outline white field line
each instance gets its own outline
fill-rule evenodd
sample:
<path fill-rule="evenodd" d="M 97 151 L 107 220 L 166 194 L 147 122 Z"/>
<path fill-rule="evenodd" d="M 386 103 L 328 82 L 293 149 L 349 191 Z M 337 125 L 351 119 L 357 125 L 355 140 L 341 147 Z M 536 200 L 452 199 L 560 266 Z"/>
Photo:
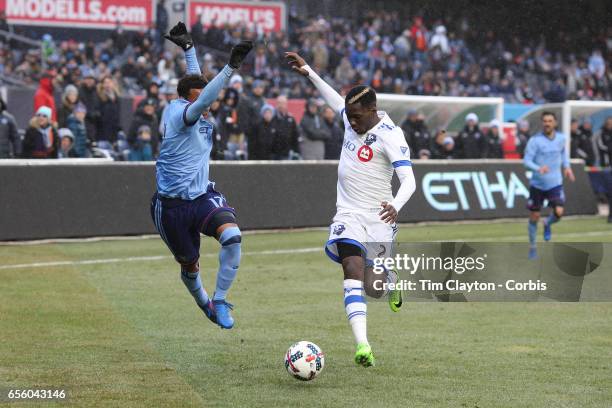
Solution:
<path fill-rule="evenodd" d="M 523 235 L 506 236 L 500 237 L 499 236 L 493 237 L 489 237 L 471 238 L 467 239 L 463 238 L 458 238 L 450 240 L 437 240 L 433 242 L 507 242 L 527 243 L 527 232 Z M 608 236 L 612 237 L 612 229 L 609 231 L 591 231 L 587 232 L 565 233 L 553 233 L 552 237 L 554 242 L 555 237 L 570 238 L 595 237 Z"/>
<path fill-rule="evenodd" d="M 129 262 L 154 261 L 172 259 L 172 256 L 162 255 L 157 256 L 130 257 L 118 258 L 95 259 L 76 261 L 58 261 L 5 265 L 0 265 L 0 270 L 63 266 L 87 265 L 116 263 Z M 323 246 L 319 247 L 314 247 L 287 249 L 243 252 L 244 256 L 272 255 L 293 254 L 302 253 L 323 252 Z M 501 241 L 505 242 L 510 241 L 526 241 L 526 235 L 521 235 L 501 237 L 492 237 L 478 238 L 477 240 L 461 238 L 454 239 L 455 242 L 497 242 Z M 572 233 L 562 233 L 554 234 L 553 237 L 574 238 L 608 236 L 612 236 L 612 231 L 590 231 L 592 232 Z M 200 256 L 203 257 L 217 257 L 217 253 L 207 253 Z M 435 242 L 446 242 L 444 241 L 432 241 Z"/>
<path fill-rule="evenodd" d="M 32 240 L 20 241 L 0 241 L 0 247 L 5 246 L 22 246 L 48 244 L 63 243 L 82 243 L 108 241 L 123 240 L 132 240 L 159 239 L 159 234 L 146 234 L 144 235 L 114 236 L 104 236 L 81 238 L 56 238 Z M 500 219 L 480 220 L 431 221 L 427 221 L 410 223 L 399 223 L 400 229 L 414 227 L 448 225 L 461 225 L 480 224 L 484 223 L 491 224 L 512 223 L 522 220 L 519 218 L 498 218 Z M 299 228 L 272 229 L 252 230 L 242 231 L 243 235 L 271 234 L 276 233 L 304 232 L 319 231 L 328 231 L 329 227 L 301 227 Z M 570 216 L 564 216 L 563 220 L 576 219 L 594 219 L 599 218 L 605 221 L 601 215 L 574 215 Z M 143 162 L 133 162 L 137 164 Z M 514 237 L 511 239 L 518 239 Z"/>
<path fill-rule="evenodd" d="M 162 255 L 157 256 L 130 257 L 118 258 L 95 259 L 76 261 L 56 261 L 20 264 L 4 265 L 0 265 L 0 270 L 9 269 L 20 269 L 29 268 L 48 267 L 65 266 L 86 265 L 105 264 L 129 262 L 154 261 L 172 259 L 172 256 Z M 246 256 L 269 255 L 293 254 L 300 253 L 323 252 L 323 247 L 312 247 L 310 248 L 284 249 L 280 250 L 269 250 L 248 252 L 243 252 L 242 255 Z M 217 257 L 218 254 L 207 253 L 200 256 L 202 257 Z"/>

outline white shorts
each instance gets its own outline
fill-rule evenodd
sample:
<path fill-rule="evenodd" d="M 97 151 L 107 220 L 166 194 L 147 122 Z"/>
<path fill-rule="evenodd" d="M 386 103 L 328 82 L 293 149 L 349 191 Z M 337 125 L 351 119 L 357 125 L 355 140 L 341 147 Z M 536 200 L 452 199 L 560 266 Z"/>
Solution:
<path fill-rule="evenodd" d="M 396 224 L 390 224 L 383 222 L 377 212 L 369 213 L 338 213 L 334 216 L 332 224 L 330 226 L 330 233 L 325 249 L 326 254 L 335 262 L 341 263 L 338 253 L 337 246 L 337 242 L 343 242 L 359 246 L 366 255 L 367 260 L 372 260 L 378 257 L 387 257 L 392 256 L 393 245 L 398 229 Z"/>

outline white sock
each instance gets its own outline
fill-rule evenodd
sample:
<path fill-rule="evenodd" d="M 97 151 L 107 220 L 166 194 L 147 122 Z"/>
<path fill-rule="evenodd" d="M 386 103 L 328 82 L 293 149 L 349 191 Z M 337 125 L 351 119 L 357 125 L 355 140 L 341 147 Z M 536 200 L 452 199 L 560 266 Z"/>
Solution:
<path fill-rule="evenodd" d="M 351 279 L 344 279 L 344 300 L 346 313 L 354 335 L 357 344 L 369 344 L 367 338 L 367 329 L 366 325 L 367 319 L 367 307 L 366 300 L 364 296 L 364 285 L 362 281 Z"/>

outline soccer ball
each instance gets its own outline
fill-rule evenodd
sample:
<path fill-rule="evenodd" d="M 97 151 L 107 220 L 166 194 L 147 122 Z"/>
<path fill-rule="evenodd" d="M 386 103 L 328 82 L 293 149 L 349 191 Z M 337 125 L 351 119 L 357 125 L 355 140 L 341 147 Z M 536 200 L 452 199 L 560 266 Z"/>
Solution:
<path fill-rule="evenodd" d="M 314 343 L 307 341 L 301 341 L 294 344 L 287 350 L 285 357 L 285 366 L 289 374 L 298 380 L 307 381 L 312 380 L 320 374 L 324 366 L 324 355 L 319 347 Z"/>

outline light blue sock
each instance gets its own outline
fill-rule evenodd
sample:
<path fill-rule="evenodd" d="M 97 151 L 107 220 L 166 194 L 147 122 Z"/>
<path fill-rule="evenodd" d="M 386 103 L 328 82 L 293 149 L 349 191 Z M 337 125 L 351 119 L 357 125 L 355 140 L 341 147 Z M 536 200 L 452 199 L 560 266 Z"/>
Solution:
<path fill-rule="evenodd" d="M 534 246 L 536 242 L 537 228 L 537 222 L 532 222 L 534 221 L 529 220 L 528 225 L 528 229 L 529 239 L 530 245 Z"/>
<path fill-rule="evenodd" d="M 549 225 L 549 226 L 559 221 L 560 220 L 559 216 L 558 218 L 554 212 L 550 214 L 546 221 L 547 225 Z"/>
<path fill-rule="evenodd" d="M 239 227 L 229 227 L 222 232 L 219 241 L 221 245 L 219 256 L 219 267 L 216 284 L 216 289 L 212 300 L 225 300 L 227 292 L 231 286 L 236 276 L 239 267 L 241 254 L 241 235 Z"/>
<path fill-rule="evenodd" d="M 195 300 L 198 305 L 203 307 L 209 302 L 209 297 L 204 288 L 202 284 L 199 272 L 192 273 L 185 271 L 181 271 L 181 278 L 183 282 Z"/>

